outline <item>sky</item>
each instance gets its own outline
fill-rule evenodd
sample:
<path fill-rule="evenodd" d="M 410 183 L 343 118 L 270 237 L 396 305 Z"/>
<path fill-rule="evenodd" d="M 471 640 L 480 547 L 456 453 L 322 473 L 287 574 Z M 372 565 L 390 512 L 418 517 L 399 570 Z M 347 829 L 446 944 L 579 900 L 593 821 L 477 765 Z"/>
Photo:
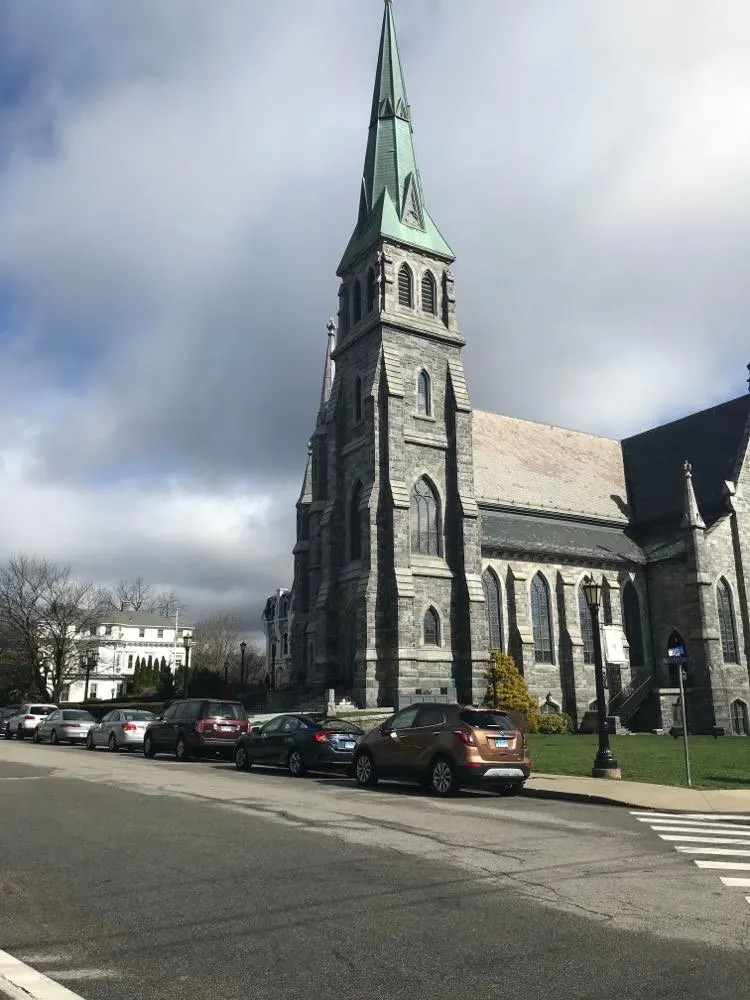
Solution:
<path fill-rule="evenodd" d="M 72 565 L 75 572 L 104 584 L 140 574 L 157 589 L 176 589 L 191 618 L 231 611 L 254 631 L 268 592 L 291 584 L 294 510 L 320 391 L 327 321 L 337 308 L 336 267 L 355 223 L 382 12 L 379 0 L 220 0 L 0 0 L 0 560 L 19 550 Z M 750 4 L 745 0 L 638 0 L 616 5 L 594 0 L 393 0 L 427 206 L 456 254 L 456 296 L 470 396 L 475 407 L 619 437 L 747 392 L 750 229 Z"/>

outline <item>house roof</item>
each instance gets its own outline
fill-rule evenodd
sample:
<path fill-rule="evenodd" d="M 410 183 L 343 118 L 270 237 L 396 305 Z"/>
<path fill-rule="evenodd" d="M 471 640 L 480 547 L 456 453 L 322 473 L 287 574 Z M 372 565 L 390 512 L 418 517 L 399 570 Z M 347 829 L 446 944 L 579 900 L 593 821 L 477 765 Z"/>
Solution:
<path fill-rule="evenodd" d="M 128 625 L 138 627 L 175 628 L 175 617 L 164 617 L 154 613 L 142 611 L 123 611 L 117 610 L 107 612 L 101 617 L 100 624 L 105 625 Z M 192 624 L 186 621 L 180 620 L 178 628 L 194 628 Z"/>
<path fill-rule="evenodd" d="M 639 525 L 682 517 L 684 505 L 684 484 L 683 465 L 686 460 L 691 463 L 695 496 L 701 515 L 709 524 L 727 508 L 723 490 L 725 481 L 732 479 L 750 413 L 750 394 L 732 400 L 623 440 L 622 447 L 634 517 Z"/>
<path fill-rule="evenodd" d="M 474 410 L 473 415 L 474 472 L 477 501 L 529 510 L 540 510 L 623 524 L 628 523 L 627 493 L 621 445 L 619 441 L 545 424 Z M 678 489 L 683 482 L 678 475 Z"/>
<path fill-rule="evenodd" d="M 622 564 L 642 564 L 646 562 L 646 555 L 625 526 L 605 525 L 570 521 L 552 517 L 504 511 L 481 510 L 481 535 L 483 548 L 509 553 L 548 555 L 580 561 Z"/>

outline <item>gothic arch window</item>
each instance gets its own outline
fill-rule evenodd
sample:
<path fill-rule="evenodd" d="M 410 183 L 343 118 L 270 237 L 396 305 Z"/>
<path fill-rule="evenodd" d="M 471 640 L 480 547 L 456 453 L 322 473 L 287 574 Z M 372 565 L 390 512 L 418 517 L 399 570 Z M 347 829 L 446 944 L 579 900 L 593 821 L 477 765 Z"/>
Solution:
<path fill-rule="evenodd" d="M 357 483 L 353 491 L 350 504 L 350 559 L 353 561 L 361 559 L 362 553 L 362 519 L 360 507 L 360 503 L 362 494 L 362 487 L 361 483 Z"/>
<path fill-rule="evenodd" d="M 367 295 L 366 300 L 368 313 L 372 312 L 375 308 L 377 295 L 377 289 L 375 273 L 372 268 L 368 271 L 367 280 Z"/>
<path fill-rule="evenodd" d="M 421 477 L 414 485 L 411 495 L 411 508 L 410 512 L 411 530 L 411 548 L 412 552 L 424 555 L 437 556 L 441 555 L 439 506 L 435 490 L 425 477 Z"/>
<path fill-rule="evenodd" d="M 716 598 L 722 648 L 724 663 L 739 663 L 736 637 L 731 592 L 725 579 L 720 579 L 716 589 Z"/>
<path fill-rule="evenodd" d="M 418 411 L 420 415 L 430 416 L 432 412 L 431 387 L 431 382 L 430 377 L 427 371 L 423 369 L 419 374 L 417 385 Z"/>
<path fill-rule="evenodd" d="M 426 271 L 422 279 L 421 286 L 422 309 L 424 313 L 436 314 L 436 302 L 437 296 L 435 279 L 431 271 Z"/>
<path fill-rule="evenodd" d="M 750 735 L 750 720 L 748 712 L 748 706 L 744 701 L 737 699 L 731 703 L 730 709 L 732 732 L 736 735 Z"/>
<path fill-rule="evenodd" d="M 593 623 L 590 609 L 581 584 L 578 589 L 578 597 L 580 626 L 583 643 L 583 658 L 584 664 L 594 664 L 595 659 L 594 654 L 594 638 Z"/>
<path fill-rule="evenodd" d="M 353 287 L 353 321 L 355 324 L 361 320 L 362 316 L 362 288 L 359 280 L 355 280 Z"/>
<path fill-rule="evenodd" d="M 541 574 L 537 573 L 532 580 L 530 593 L 531 601 L 531 610 L 535 657 L 536 663 L 553 663 L 550 596 L 547 582 Z"/>
<path fill-rule="evenodd" d="M 340 328 L 341 332 L 344 336 L 349 332 L 350 324 L 350 309 L 349 290 L 347 286 L 342 286 L 340 298 Z"/>
<path fill-rule="evenodd" d="M 413 275 L 409 266 L 404 263 L 399 270 L 398 277 L 398 286 L 399 304 L 403 306 L 413 307 Z"/>
<path fill-rule="evenodd" d="M 487 568 L 482 575 L 482 581 L 485 597 L 488 622 L 490 650 L 502 650 L 502 620 L 500 590 L 498 578 L 491 568 Z"/>
<path fill-rule="evenodd" d="M 425 646 L 440 646 L 440 621 L 438 613 L 434 607 L 429 607 L 425 613 L 423 623 L 423 640 Z"/>
<path fill-rule="evenodd" d="M 358 375 L 355 380 L 354 389 L 354 418 L 357 423 L 361 422 L 362 418 L 362 379 Z"/>
<path fill-rule="evenodd" d="M 623 625 L 630 652 L 630 666 L 644 666 L 645 658 L 641 617 L 640 603 L 636 589 L 633 583 L 629 581 L 625 584 L 622 594 Z"/>

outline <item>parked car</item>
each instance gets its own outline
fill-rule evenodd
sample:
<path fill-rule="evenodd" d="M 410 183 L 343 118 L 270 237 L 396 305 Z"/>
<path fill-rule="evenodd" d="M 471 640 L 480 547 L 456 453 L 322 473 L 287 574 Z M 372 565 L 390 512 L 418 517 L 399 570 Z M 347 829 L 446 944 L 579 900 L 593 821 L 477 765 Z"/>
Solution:
<path fill-rule="evenodd" d="M 9 718 L 6 724 L 5 739 L 11 739 L 15 736 L 19 740 L 32 736 L 37 726 L 47 715 L 57 710 L 58 705 L 41 703 L 27 703 L 20 706 L 16 713 Z"/>
<path fill-rule="evenodd" d="M 10 706 L 6 707 L 0 707 L 0 736 L 5 737 L 7 728 L 10 718 L 15 715 L 18 711 L 19 706 Z"/>
<path fill-rule="evenodd" d="M 128 710 L 114 710 L 108 713 L 96 724 L 89 730 L 86 742 L 86 748 L 93 751 L 96 747 L 105 746 L 112 752 L 122 749 L 129 750 L 143 748 L 144 735 L 149 723 L 156 721 L 153 713 L 143 710 Z"/>
<path fill-rule="evenodd" d="M 48 740 L 52 745 L 64 742 L 72 744 L 85 742 L 91 727 L 96 725 L 96 720 L 88 711 L 69 709 L 57 709 L 41 720 L 34 731 L 33 739 L 36 744 Z"/>
<path fill-rule="evenodd" d="M 270 720 L 262 726 L 253 728 L 251 732 L 240 737 L 234 749 L 234 761 L 238 770 L 248 770 L 255 764 L 286 767 L 293 776 L 303 776 L 308 770 L 323 769 L 347 769 L 351 763 L 357 739 L 364 735 L 364 731 L 353 723 L 337 718 L 316 718 L 302 714 L 287 714 Z"/>
<path fill-rule="evenodd" d="M 456 794 L 462 785 L 492 784 L 504 795 L 514 795 L 521 791 L 531 772 L 525 736 L 504 712 L 454 704 L 418 704 L 403 709 L 358 741 L 353 758 L 352 772 L 360 786 L 372 786 L 381 778 L 415 781 L 442 796 Z"/>
<path fill-rule="evenodd" d="M 173 753 L 178 762 L 212 753 L 220 752 L 228 756 L 232 754 L 237 739 L 248 730 L 248 722 L 245 710 L 241 703 L 214 699 L 190 699 L 175 702 L 167 708 L 163 716 L 148 724 L 144 735 L 143 752 L 146 757 L 152 757 L 159 753 Z"/>

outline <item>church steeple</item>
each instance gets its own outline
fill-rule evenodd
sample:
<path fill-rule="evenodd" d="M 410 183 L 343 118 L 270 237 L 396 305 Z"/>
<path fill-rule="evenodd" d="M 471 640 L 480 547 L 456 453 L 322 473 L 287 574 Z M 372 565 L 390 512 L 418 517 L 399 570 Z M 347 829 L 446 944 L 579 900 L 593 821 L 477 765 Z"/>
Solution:
<path fill-rule="evenodd" d="M 342 274 L 353 260 L 368 249 L 382 236 L 452 261 L 456 258 L 427 211 L 414 147 L 411 114 L 399 52 L 391 0 L 386 0 L 381 36 L 362 184 L 357 225 L 339 266 L 338 273 Z"/>

